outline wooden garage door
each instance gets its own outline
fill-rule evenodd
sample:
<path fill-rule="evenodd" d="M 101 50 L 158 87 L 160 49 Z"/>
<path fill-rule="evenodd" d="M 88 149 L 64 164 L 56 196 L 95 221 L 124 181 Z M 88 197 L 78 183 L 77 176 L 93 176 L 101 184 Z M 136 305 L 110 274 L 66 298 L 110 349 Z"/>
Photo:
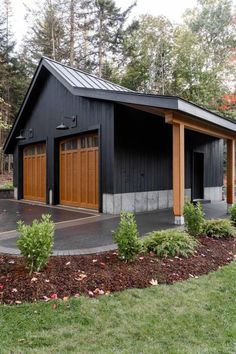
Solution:
<path fill-rule="evenodd" d="M 98 145 L 98 134 L 90 134 L 65 140 L 60 143 L 60 203 L 63 204 L 85 208 L 98 209 L 98 152 L 99 154 Z"/>
<path fill-rule="evenodd" d="M 45 143 L 40 144 L 36 144 L 25 147 L 23 153 L 23 193 L 24 199 L 31 200 L 40 201 L 45 202 L 46 196 L 46 152 Z"/>

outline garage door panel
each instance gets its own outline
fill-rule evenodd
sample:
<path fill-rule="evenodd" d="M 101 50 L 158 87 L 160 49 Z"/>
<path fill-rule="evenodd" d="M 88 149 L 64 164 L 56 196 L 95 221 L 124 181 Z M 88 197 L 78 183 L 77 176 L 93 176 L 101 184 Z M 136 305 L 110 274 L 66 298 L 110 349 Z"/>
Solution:
<path fill-rule="evenodd" d="M 24 199 L 26 199 L 45 202 L 46 196 L 46 159 L 45 144 L 36 144 L 28 146 L 24 149 L 23 154 L 23 195 Z"/>
<path fill-rule="evenodd" d="M 97 135 L 94 134 L 65 140 L 60 143 L 60 202 L 63 204 L 88 208 L 98 209 L 98 152 L 97 141 L 98 143 Z M 65 172 L 63 170 L 65 165 L 66 172 L 66 180 L 64 177 Z"/>

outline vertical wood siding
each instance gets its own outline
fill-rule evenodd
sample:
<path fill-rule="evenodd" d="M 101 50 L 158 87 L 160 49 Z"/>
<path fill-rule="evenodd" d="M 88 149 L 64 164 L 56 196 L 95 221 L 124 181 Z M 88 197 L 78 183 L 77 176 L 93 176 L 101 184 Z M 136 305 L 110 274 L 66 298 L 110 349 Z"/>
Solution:
<path fill-rule="evenodd" d="M 165 123 L 164 118 L 119 105 L 116 105 L 115 110 L 115 193 L 123 193 L 172 189 L 172 126 Z M 185 133 L 185 188 L 191 188 L 192 180 L 192 157 L 193 151 L 204 152 L 204 162 L 205 168 L 204 183 L 205 187 L 217 186 L 221 186 L 223 182 L 223 141 L 209 136 L 186 130 Z"/>
<path fill-rule="evenodd" d="M 59 143 L 60 139 L 86 132 L 100 129 L 99 135 L 103 138 L 100 142 L 101 170 L 101 189 L 106 193 L 113 193 L 113 185 L 114 144 L 114 116 L 113 103 L 106 102 L 74 96 L 55 78 L 52 75 L 44 73 L 43 80 L 40 87 L 35 87 L 34 97 L 30 100 L 30 103 L 25 111 L 25 115 L 21 120 L 27 122 L 25 126 L 20 127 L 20 129 L 32 128 L 35 136 L 31 139 L 27 139 L 23 142 L 16 143 L 20 148 L 25 144 L 33 143 L 42 140 L 47 140 L 47 203 L 49 199 L 49 189 L 53 190 L 53 202 L 58 204 L 59 200 Z M 60 131 L 56 130 L 56 126 L 60 124 L 64 116 L 71 116 L 78 115 L 78 123 L 76 128 L 72 128 L 65 131 Z M 21 193 L 21 185 L 18 186 L 19 180 L 18 176 L 21 176 L 20 165 L 18 162 L 19 154 L 15 153 L 14 160 L 15 172 L 14 182 L 19 190 L 19 196 Z M 65 120 L 66 124 L 70 125 L 70 121 Z"/>

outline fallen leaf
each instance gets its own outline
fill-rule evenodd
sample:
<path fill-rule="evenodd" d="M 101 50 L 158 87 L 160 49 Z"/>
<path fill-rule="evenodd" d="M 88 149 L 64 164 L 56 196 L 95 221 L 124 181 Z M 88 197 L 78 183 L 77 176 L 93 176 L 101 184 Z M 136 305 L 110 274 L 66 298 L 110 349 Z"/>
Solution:
<path fill-rule="evenodd" d="M 74 297 L 79 298 L 80 296 L 80 294 L 78 293 L 74 295 Z"/>
<path fill-rule="evenodd" d="M 15 303 L 17 304 L 21 304 L 22 302 L 18 300 L 16 300 Z"/>
<path fill-rule="evenodd" d="M 80 281 L 86 278 L 88 276 L 85 274 L 81 273 L 80 275 L 79 273 L 79 278 L 75 278 L 75 280 Z"/>
<path fill-rule="evenodd" d="M 95 263 L 97 262 L 97 259 L 93 259 L 92 262 Z"/>
<path fill-rule="evenodd" d="M 139 257 L 139 260 L 143 260 L 145 258 L 143 257 Z"/>
<path fill-rule="evenodd" d="M 109 296 L 111 292 L 110 291 L 106 291 L 105 294 L 107 296 Z"/>
<path fill-rule="evenodd" d="M 65 265 L 67 266 L 71 264 L 71 262 L 69 260 Z"/>
<path fill-rule="evenodd" d="M 36 276 L 35 278 L 34 276 L 31 280 L 31 282 L 36 282 L 37 280 Z"/>
<path fill-rule="evenodd" d="M 15 293 L 19 291 L 15 288 L 13 288 L 12 291 L 13 292 Z"/>
<path fill-rule="evenodd" d="M 14 260 L 11 260 L 7 263 L 12 264 L 16 263 L 15 262 Z"/>
<path fill-rule="evenodd" d="M 0 290 L 4 289 L 5 286 L 2 284 L 0 284 Z"/>
<path fill-rule="evenodd" d="M 151 281 L 149 283 L 154 286 L 157 286 L 158 285 L 158 281 L 153 279 L 151 279 Z"/>
<path fill-rule="evenodd" d="M 50 298 L 53 299 L 57 299 L 58 297 L 56 293 L 54 293 L 50 295 Z"/>
<path fill-rule="evenodd" d="M 96 288 L 93 293 L 95 294 L 99 294 L 100 289 L 98 288 Z"/>
<path fill-rule="evenodd" d="M 45 282 L 48 283 L 51 281 L 49 279 L 45 279 Z"/>
<path fill-rule="evenodd" d="M 50 301 L 50 298 L 46 296 L 43 296 L 43 298 L 46 302 Z"/>
<path fill-rule="evenodd" d="M 65 296 L 64 298 L 63 296 L 63 301 L 68 301 L 69 297 L 70 296 Z"/>
<path fill-rule="evenodd" d="M 89 291 L 88 294 L 90 297 L 93 297 L 94 295 L 93 291 Z"/>
<path fill-rule="evenodd" d="M 100 266 L 103 268 L 107 265 L 103 262 L 100 262 Z"/>
<path fill-rule="evenodd" d="M 93 293 L 97 295 L 104 295 L 105 292 L 101 289 L 97 288 L 96 288 Z"/>

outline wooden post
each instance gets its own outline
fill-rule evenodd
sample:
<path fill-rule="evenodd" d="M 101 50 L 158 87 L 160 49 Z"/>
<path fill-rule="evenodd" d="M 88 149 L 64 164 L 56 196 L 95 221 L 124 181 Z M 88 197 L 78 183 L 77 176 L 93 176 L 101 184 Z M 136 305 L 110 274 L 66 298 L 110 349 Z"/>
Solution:
<path fill-rule="evenodd" d="M 234 191 L 235 171 L 235 141 L 231 139 L 228 139 L 227 142 L 227 201 L 228 207 L 231 207 L 234 202 Z"/>
<path fill-rule="evenodd" d="M 184 124 L 180 123 L 174 123 L 173 126 L 173 210 L 175 218 L 175 223 L 180 225 L 184 224 L 183 210 L 184 204 L 184 189 L 185 185 L 184 178 L 185 171 L 184 164 Z"/>

